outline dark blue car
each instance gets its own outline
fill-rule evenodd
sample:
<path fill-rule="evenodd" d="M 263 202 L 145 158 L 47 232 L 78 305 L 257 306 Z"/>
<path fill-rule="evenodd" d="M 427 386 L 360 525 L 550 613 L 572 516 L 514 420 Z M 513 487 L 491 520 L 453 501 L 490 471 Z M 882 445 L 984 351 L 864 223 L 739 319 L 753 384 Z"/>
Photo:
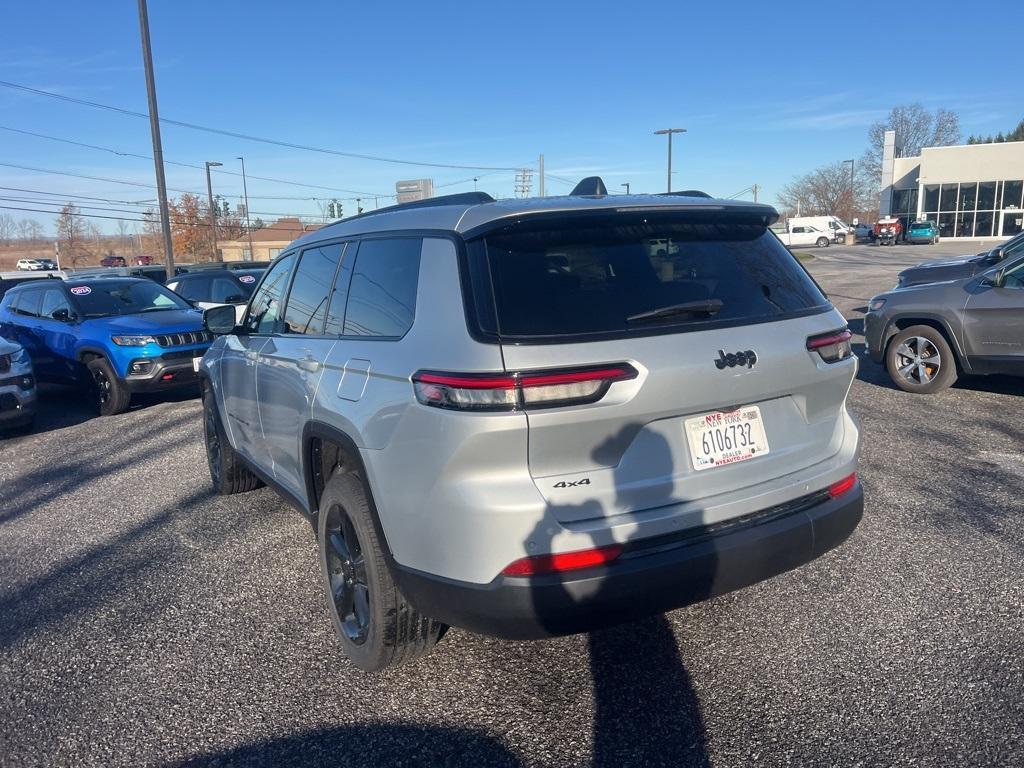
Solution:
<path fill-rule="evenodd" d="M 127 410 L 132 393 L 157 391 L 196 383 L 198 362 L 212 341 L 202 324 L 202 313 L 174 293 L 151 280 L 128 278 L 38 279 L 10 289 L 0 303 L 0 335 L 21 344 L 31 355 L 37 377 L 44 382 L 90 384 L 96 394 L 100 415 L 111 415 Z"/>

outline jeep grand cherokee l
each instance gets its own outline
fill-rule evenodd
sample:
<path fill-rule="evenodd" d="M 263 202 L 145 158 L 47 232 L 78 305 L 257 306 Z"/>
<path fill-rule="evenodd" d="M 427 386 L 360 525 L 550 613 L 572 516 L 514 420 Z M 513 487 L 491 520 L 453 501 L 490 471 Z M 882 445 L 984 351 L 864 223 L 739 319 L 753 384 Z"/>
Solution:
<path fill-rule="evenodd" d="M 475 192 L 404 205 L 340 221 L 293 242 L 265 273 L 238 327 L 230 306 L 206 310 L 206 328 L 219 335 L 202 362 L 206 445 L 212 480 L 219 493 L 241 492 L 267 482 L 315 524 L 327 606 L 344 651 L 359 668 L 377 670 L 424 653 L 450 624 L 499 637 L 528 639 L 583 631 L 673 609 L 748 585 L 804 564 L 841 543 L 862 518 L 862 491 L 855 475 L 860 432 L 845 403 L 857 366 L 845 320 L 773 233 L 774 208 L 698 197 L 593 194 L 497 202 Z"/>

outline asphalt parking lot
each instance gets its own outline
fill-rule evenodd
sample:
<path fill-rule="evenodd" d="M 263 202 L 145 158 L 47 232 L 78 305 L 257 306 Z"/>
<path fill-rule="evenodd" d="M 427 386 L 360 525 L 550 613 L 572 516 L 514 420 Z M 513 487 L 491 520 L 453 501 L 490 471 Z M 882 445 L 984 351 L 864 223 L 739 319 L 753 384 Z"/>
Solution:
<path fill-rule="evenodd" d="M 211 497 L 202 444 L 199 403 L 187 397 L 147 400 L 123 416 L 95 419 L 83 399 L 61 390 L 46 391 L 37 433 L 0 442 L 0 765 L 712 765 L 1018 765 L 1024 762 L 1024 379 L 970 379 L 937 396 L 915 397 L 892 388 L 883 370 L 864 359 L 850 398 L 864 428 L 861 474 L 867 501 L 864 521 L 847 543 L 814 563 L 752 588 L 647 621 L 588 635 L 531 643 L 502 642 L 452 629 L 429 658 L 375 677 L 356 671 L 338 651 L 320 592 L 313 536 L 308 525 L 267 490 L 229 498 Z M 934 254 L 964 252 L 964 245 L 817 248 L 808 267 L 858 331 L 867 298 L 892 286 L 898 269 Z"/>

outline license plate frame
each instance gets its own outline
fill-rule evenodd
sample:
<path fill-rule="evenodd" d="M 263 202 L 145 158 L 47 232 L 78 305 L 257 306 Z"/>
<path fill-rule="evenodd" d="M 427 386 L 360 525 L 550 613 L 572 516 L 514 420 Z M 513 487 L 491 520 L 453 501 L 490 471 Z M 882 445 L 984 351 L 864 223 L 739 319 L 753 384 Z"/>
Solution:
<path fill-rule="evenodd" d="M 729 411 L 715 411 L 684 419 L 683 429 L 686 436 L 693 469 L 698 472 L 744 462 L 770 453 L 770 447 L 760 409 L 757 405 L 748 405 Z"/>

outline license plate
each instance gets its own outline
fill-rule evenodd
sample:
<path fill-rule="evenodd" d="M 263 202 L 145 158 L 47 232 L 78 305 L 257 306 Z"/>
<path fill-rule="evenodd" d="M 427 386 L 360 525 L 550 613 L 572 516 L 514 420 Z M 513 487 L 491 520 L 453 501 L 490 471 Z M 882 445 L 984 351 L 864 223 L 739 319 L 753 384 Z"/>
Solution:
<path fill-rule="evenodd" d="M 192 361 L 194 372 L 198 373 L 202 357 L 194 357 Z"/>
<path fill-rule="evenodd" d="M 770 453 L 759 408 L 755 406 L 746 406 L 731 412 L 715 412 L 688 419 L 684 423 L 694 470 L 699 471 L 744 461 Z"/>

